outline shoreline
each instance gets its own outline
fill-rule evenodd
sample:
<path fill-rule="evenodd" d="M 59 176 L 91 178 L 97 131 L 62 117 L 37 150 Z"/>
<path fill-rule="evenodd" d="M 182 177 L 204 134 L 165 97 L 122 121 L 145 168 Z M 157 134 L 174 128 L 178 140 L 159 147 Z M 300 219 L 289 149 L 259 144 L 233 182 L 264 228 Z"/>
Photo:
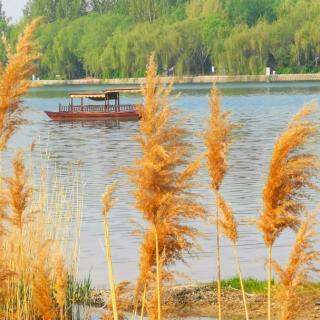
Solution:
<path fill-rule="evenodd" d="M 176 285 L 168 287 L 163 297 L 163 306 L 167 312 L 168 318 L 175 318 L 183 319 L 189 317 L 195 318 L 202 317 L 216 318 L 218 312 L 217 305 L 217 290 L 215 285 L 208 283 L 192 283 L 194 284 Z M 242 295 L 241 291 L 231 286 L 225 286 L 222 291 L 222 309 L 224 316 L 230 319 L 244 319 L 244 315 Z M 320 319 L 320 309 L 319 288 L 313 288 L 313 290 L 305 290 L 303 298 L 303 304 L 304 308 L 298 318 L 300 320 L 309 319 L 307 320 Z M 246 292 L 246 297 L 251 319 L 256 320 L 265 319 L 267 307 L 267 295 L 265 290 L 258 292 Z M 92 289 L 90 297 L 91 306 L 100 308 L 108 305 L 109 294 L 109 290 L 101 289 Z M 273 294 L 272 307 L 273 316 L 276 317 L 279 311 L 279 305 L 274 299 Z M 133 301 L 133 289 L 126 291 L 124 301 Z M 124 311 L 131 313 L 134 307 L 133 303 L 128 303 Z"/>
<path fill-rule="evenodd" d="M 311 81 L 320 81 L 320 73 L 315 73 L 311 74 L 279 74 L 267 76 L 268 75 L 245 75 L 229 76 L 215 75 L 193 76 L 187 76 L 159 77 L 161 83 L 170 83 L 171 81 L 175 84 L 185 84 L 189 83 L 193 84 L 218 83 L 247 83 L 260 82 L 264 83 L 279 82 L 288 82 Z M 68 80 L 31 80 L 31 87 L 62 85 L 97 85 L 101 84 L 122 85 L 140 85 L 144 82 L 145 78 L 126 78 L 104 79 L 89 78 Z"/>

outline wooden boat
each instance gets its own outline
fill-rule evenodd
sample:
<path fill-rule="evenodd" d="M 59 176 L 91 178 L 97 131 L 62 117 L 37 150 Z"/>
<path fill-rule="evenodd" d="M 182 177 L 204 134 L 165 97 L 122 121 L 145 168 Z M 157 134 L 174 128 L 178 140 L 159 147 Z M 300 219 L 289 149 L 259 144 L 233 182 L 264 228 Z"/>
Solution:
<path fill-rule="evenodd" d="M 134 120 L 139 119 L 139 115 L 137 111 L 137 104 L 120 104 L 120 93 L 137 93 L 141 92 L 141 89 L 133 88 L 115 88 L 97 92 L 74 92 L 69 94 L 70 98 L 70 102 L 67 106 L 59 105 L 59 111 L 44 111 L 52 120 L 60 121 L 71 120 L 88 120 L 115 119 Z M 102 102 L 101 104 L 84 104 L 84 99 Z M 80 104 L 74 104 L 74 99 L 80 99 Z"/>

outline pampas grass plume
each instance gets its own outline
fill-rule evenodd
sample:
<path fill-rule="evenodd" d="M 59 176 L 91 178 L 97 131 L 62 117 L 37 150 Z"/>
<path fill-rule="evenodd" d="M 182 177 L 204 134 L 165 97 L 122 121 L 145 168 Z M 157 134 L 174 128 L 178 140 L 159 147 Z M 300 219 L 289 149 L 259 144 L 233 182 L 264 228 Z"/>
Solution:
<path fill-rule="evenodd" d="M 263 190 L 263 208 L 257 224 L 263 235 L 264 241 L 268 249 L 268 319 L 271 320 L 271 275 L 272 247 L 275 241 L 284 229 L 289 228 L 296 230 L 300 224 L 299 215 L 305 211 L 305 206 L 302 201 L 307 196 L 306 189 L 317 189 L 313 182 L 313 178 L 317 176 L 319 172 L 319 158 L 312 153 L 305 152 L 301 152 L 302 149 L 313 142 L 319 132 L 318 124 L 308 119 L 309 116 L 314 115 L 317 109 L 317 105 L 313 102 L 303 107 L 293 118 L 289 124 L 288 128 L 280 135 L 275 144 L 273 153 L 270 164 L 269 173 L 266 183 Z"/>
<path fill-rule="evenodd" d="M 19 229 L 22 230 L 25 220 L 24 213 L 27 208 L 31 198 L 32 194 L 32 189 L 29 184 L 28 181 L 29 178 L 25 168 L 24 161 L 23 152 L 19 149 L 13 162 L 13 176 L 5 179 L 8 185 L 9 201 L 12 213 L 9 219 L 10 223 Z"/>
<path fill-rule="evenodd" d="M 141 147 L 142 155 L 140 159 L 136 161 L 135 167 L 128 170 L 129 177 L 136 187 L 134 192 L 135 200 L 135 207 L 140 211 L 147 222 L 148 226 L 144 233 L 144 237 L 140 252 L 140 266 L 137 289 L 137 294 L 140 298 L 147 284 L 147 288 L 155 288 L 158 293 L 158 313 L 159 311 L 159 293 L 162 289 L 152 285 L 159 279 L 159 258 L 164 257 L 161 279 L 165 274 L 169 274 L 168 266 L 183 260 L 182 254 L 193 248 L 195 238 L 199 235 L 198 230 L 184 223 L 188 221 L 205 217 L 205 211 L 195 200 L 191 189 L 193 185 L 192 179 L 200 167 L 200 161 L 189 162 L 191 144 L 187 140 L 188 132 L 183 128 L 171 122 L 172 118 L 178 114 L 171 106 L 169 99 L 171 85 L 165 87 L 161 85 L 157 73 L 157 66 L 153 55 L 151 56 L 148 64 L 145 83 L 142 88 L 144 96 L 144 106 L 138 110 L 141 117 L 137 141 Z M 158 273 L 158 277 L 154 276 Z"/>
<path fill-rule="evenodd" d="M 220 193 L 217 193 L 217 205 L 220 210 L 222 214 L 222 215 L 219 220 L 219 223 L 221 227 L 222 231 L 227 238 L 229 238 L 233 245 L 237 244 L 238 236 L 238 224 L 236 220 L 235 219 L 233 210 L 229 204 L 228 204 Z"/>
<path fill-rule="evenodd" d="M 1 73 L 0 84 L 0 152 L 6 148 L 8 141 L 20 124 L 24 123 L 22 116 L 24 109 L 21 103 L 21 99 L 26 93 L 30 86 L 30 82 L 28 80 L 35 71 L 35 62 L 39 59 L 38 46 L 33 40 L 34 33 L 41 19 L 42 18 L 35 18 L 25 29 L 23 33 L 18 40 L 15 53 L 8 52 L 8 56 L 9 60 L 7 65 Z"/>
<path fill-rule="evenodd" d="M 228 158 L 229 150 L 232 140 L 232 132 L 235 126 L 230 120 L 230 113 L 221 111 L 220 94 L 218 89 L 214 88 L 211 92 L 210 100 L 209 104 L 211 113 L 210 112 L 209 124 L 208 128 L 204 135 L 204 140 L 207 147 L 207 160 L 209 172 L 211 179 L 211 186 L 215 194 L 216 206 L 216 238 L 217 260 L 216 264 L 217 270 L 218 304 L 218 316 L 219 320 L 222 318 L 221 295 L 221 267 L 220 238 L 220 225 L 222 226 L 225 233 L 232 238 L 232 241 L 235 241 L 237 237 L 236 225 L 231 226 L 230 221 L 235 222 L 233 218 L 233 214 L 230 207 L 228 206 L 219 192 L 220 187 L 228 168 Z M 219 209 L 224 209 L 224 219 L 220 221 Z"/>
<path fill-rule="evenodd" d="M 318 234 L 315 229 L 318 224 L 315 215 L 309 214 L 301 224 L 297 233 L 296 238 L 291 251 L 288 264 L 284 269 L 277 262 L 273 261 L 273 266 L 280 279 L 280 283 L 278 287 L 276 296 L 280 309 L 280 320 L 296 320 L 303 306 L 301 294 L 299 288 L 307 279 L 310 272 L 319 271 L 315 266 L 314 263 L 320 261 L 320 253 L 314 249 L 315 239 Z"/>

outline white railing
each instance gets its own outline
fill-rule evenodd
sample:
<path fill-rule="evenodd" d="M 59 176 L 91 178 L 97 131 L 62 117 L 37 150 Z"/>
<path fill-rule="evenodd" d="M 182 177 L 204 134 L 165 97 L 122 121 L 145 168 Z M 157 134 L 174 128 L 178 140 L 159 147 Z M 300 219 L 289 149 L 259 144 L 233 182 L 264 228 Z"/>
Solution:
<path fill-rule="evenodd" d="M 71 105 L 65 106 L 59 105 L 59 112 L 71 112 L 75 113 L 80 112 L 131 112 L 136 110 L 136 105 L 129 104 L 127 105 L 76 105 Z"/>

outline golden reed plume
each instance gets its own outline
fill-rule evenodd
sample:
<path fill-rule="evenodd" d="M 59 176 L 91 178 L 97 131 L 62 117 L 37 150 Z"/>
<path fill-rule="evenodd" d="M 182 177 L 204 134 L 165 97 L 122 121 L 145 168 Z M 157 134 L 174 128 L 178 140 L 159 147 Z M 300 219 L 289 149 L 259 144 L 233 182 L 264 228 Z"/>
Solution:
<path fill-rule="evenodd" d="M 235 126 L 230 120 L 230 113 L 221 111 L 220 93 L 218 89 L 213 89 L 211 93 L 210 102 L 210 109 L 211 113 L 209 121 L 209 127 L 205 135 L 205 141 L 208 150 L 207 154 L 209 171 L 211 178 L 211 183 L 213 190 L 219 190 L 228 168 L 228 159 L 229 149 L 232 142 L 232 132 Z"/>
<path fill-rule="evenodd" d="M 280 320 L 296 320 L 303 307 L 301 292 L 300 288 L 307 279 L 310 272 L 319 271 L 315 267 L 314 263 L 320 261 L 320 253 L 314 249 L 315 242 L 315 238 L 318 234 L 315 229 L 318 224 L 314 215 L 308 215 L 301 224 L 299 229 L 289 257 L 289 261 L 287 266 L 283 268 L 277 263 L 273 261 L 273 266 L 280 279 L 280 283 L 276 295 L 277 301 L 280 307 Z"/>
<path fill-rule="evenodd" d="M 29 205 L 32 194 L 32 189 L 29 184 L 29 179 L 28 174 L 25 168 L 23 154 L 22 150 L 19 150 L 16 155 L 15 159 L 13 161 L 13 176 L 8 178 L 4 179 L 8 185 L 9 201 L 10 206 L 11 210 L 11 214 L 8 218 L 9 222 L 21 231 L 25 222 L 25 211 Z"/>
<path fill-rule="evenodd" d="M 319 173 L 319 158 L 315 155 L 309 152 L 301 152 L 302 149 L 313 141 L 319 132 L 318 126 L 315 122 L 308 120 L 308 116 L 313 115 L 317 109 L 315 102 L 305 106 L 294 116 L 287 129 L 280 136 L 276 142 L 270 164 L 269 173 L 266 183 L 263 190 L 263 208 L 258 222 L 258 226 L 262 232 L 268 251 L 268 319 L 271 320 L 271 273 L 272 247 L 274 242 L 283 230 L 289 227 L 295 229 L 299 226 L 299 215 L 306 209 L 302 201 L 307 195 L 306 189 L 317 189 L 311 180 Z"/>
<path fill-rule="evenodd" d="M 38 58 L 37 47 L 36 43 L 32 40 L 33 34 L 41 18 L 36 18 L 31 24 L 27 26 L 21 37 L 20 37 L 16 46 L 16 52 L 12 53 L 4 38 L 5 48 L 7 49 L 8 63 L 6 66 L 0 66 L 0 152 L 6 148 L 8 141 L 18 126 L 23 123 L 22 114 L 23 108 L 21 104 L 21 99 L 26 93 L 29 87 L 29 81 L 27 81 L 35 69 L 35 65 L 34 63 Z M 0 237 L 4 230 L 2 222 L 5 217 L 5 211 L 7 203 L 3 200 L 5 200 L 1 195 L 0 202 Z"/>
<path fill-rule="evenodd" d="M 222 214 L 222 215 L 219 220 L 219 223 L 221 227 L 221 229 L 223 233 L 232 243 L 232 244 L 236 245 L 238 238 L 238 224 L 236 220 L 235 219 L 233 210 L 220 193 L 218 193 L 217 196 L 217 205 L 220 210 Z"/>
<path fill-rule="evenodd" d="M 140 253 L 140 274 L 138 280 L 137 294 L 141 296 L 145 286 L 159 278 L 159 271 L 157 267 L 159 260 L 163 258 L 163 267 L 161 271 L 161 279 L 168 273 L 167 266 L 173 264 L 178 260 L 183 260 L 182 254 L 193 247 L 195 238 L 198 234 L 198 230 L 184 224 L 184 222 L 205 217 L 205 211 L 194 199 L 194 194 L 189 190 L 193 187 L 192 179 L 200 166 L 200 160 L 189 163 L 187 159 L 191 156 L 190 149 L 191 145 L 187 140 L 187 131 L 169 121 L 177 114 L 171 107 L 168 101 L 172 86 L 166 87 L 161 86 L 157 74 L 157 66 L 152 55 L 147 68 L 146 81 L 143 90 L 145 101 L 144 106 L 138 110 L 141 116 L 140 127 L 140 132 L 137 139 L 142 151 L 142 156 L 136 163 L 135 168 L 128 170 L 129 177 L 136 186 L 134 194 L 136 200 L 135 205 L 149 224 L 148 228 L 145 233 Z M 148 316 L 157 319 L 161 310 L 157 310 L 157 314 Z M 160 287 L 156 289 L 159 301 Z"/>
<path fill-rule="evenodd" d="M 2 67 L 0 82 L 0 151 L 5 149 L 8 141 L 18 126 L 24 122 L 22 115 L 24 109 L 21 103 L 21 99 L 26 93 L 30 86 L 30 82 L 28 80 L 35 70 L 35 63 L 39 58 L 38 47 L 33 40 L 35 30 L 41 18 L 37 18 L 28 25 L 19 39 L 16 46 L 16 52 L 14 53 L 8 52 L 8 65 L 4 68 Z"/>
<path fill-rule="evenodd" d="M 225 235 L 230 238 L 230 239 L 235 247 L 238 235 L 237 228 L 237 224 L 234 218 L 232 209 L 226 202 L 220 193 L 220 187 L 228 168 L 228 159 L 229 149 L 232 142 L 232 133 L 235 126 L 230 120 L 230 112 L 221 112 L 220 93 L 218 89 L 213 89 L 211 93 L 210 102 L 209 104 L 211 113 L 210 115 L 208 128 L 204 136 L 205 143 L 207 147 L 207 158 L 209 173 L 211 177 L 211 186 L 214 192 L 217 210 L 216 211 L 216 238 L 217 262 L 218 314 L 218 318 L 222 319 L 221 304 L 221 264 L 220 241 L 220 225 Z M 219 210 L 223 213 L 223 217 L 220 219 Z M 248 314 L 246 310 L 246 319 Z"/>

